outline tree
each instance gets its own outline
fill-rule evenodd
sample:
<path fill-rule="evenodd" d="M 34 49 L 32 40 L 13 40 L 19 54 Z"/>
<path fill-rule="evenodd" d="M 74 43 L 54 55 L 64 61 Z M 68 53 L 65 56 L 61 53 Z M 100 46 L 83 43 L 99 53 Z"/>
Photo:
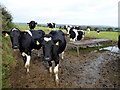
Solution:
<path fill-rule="evenodd" d="M 43 25 L 39 24 L 36 26 L 40 27 Z"/>
<path fill-rule="evenodd" d="M 113 31 L 113 29 L 114 28 L 110 27 L 106 30 L 109 31 Z"/>
<path fill-rule="evenodd" d="M 100 29 L 97 27 L 93 29 L 95 30 L 93 31 L 96 31 Z"/>
<path fill-rule="evenodd" d="M 86 30 L 87 29 L 90 28 L 91 30 L 91 26 L 87 26 Z"/>
<path fill-rule="evenodd" d="M 5 7 L 1 5 L 0 4 L 0 9 L 2 16 L 2 28 L 3 30 L 7 30 L 15 26 L 14 25 L 12 22 L 13 18 L 11 14 L 7 11 L 6 7 Z"/>
<path fill-rule="evenodd" d="M 80 25 L 79 28 L 80 30 L 84 30 L 83 29 Z"/>

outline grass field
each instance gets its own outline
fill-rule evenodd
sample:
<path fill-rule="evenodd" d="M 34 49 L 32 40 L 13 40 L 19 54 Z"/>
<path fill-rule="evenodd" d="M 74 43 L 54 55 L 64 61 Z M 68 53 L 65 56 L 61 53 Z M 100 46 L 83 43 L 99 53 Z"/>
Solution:
<path fill-rule="evenodd" d="M 89 33 L 85 31 L 85 37 L 97 38 L 104 39 L 110 39 L 114 41 L 118 41 L 118 32 L 104 32 L 106 31 L 100 32 L 99 36 L 95 31 L 90 31 L 90 33 Z M 51 31 L 53 29 L 51 29 L 47 27 L 35 27 L 35 31 L 36 30 L 40 29 L 45 31 L 47 33 Z M 21 30 L 29 30 L 29 27 L 27 26 L 21 25 L 17 25 L 15 26 Z M 62 29 L 62 31 L 66 33 L 66 30 Z M 59 30 L 59 28 L 55 28 L 54 30 Z"/>
<path fill-rule="evenodd" d="M 95 38 L 108 39 L 110 39 L 114 41 L 118 41 L 118 32 L 106 32 L 104 31 L 99 33 L 99 35 L 94 31 L 90 31 L 90 33 L 86 32 L 85 31 L 85 36 Z"/>
<path fill-rule="evenodd" d="M 38 29 L 42 30 L 46 31 L 44 32 L 47 33 L 52 30 L 52 29 L 51 29 L 47 27 L 35 27 L 34 31 L 35 30 L 40 30 Z M 16 25 L 17 29 L 18 27 L 19 29 L 24 31 L 25 30 L 29 30 L 29 27 L 28 26 L 20 25 Z M 60 30 L 60 29 L 58 28 L 53 29 L 55 30 Z M 61 29 L 62 30 L 65 32 L 65 30 L 63 29 Z"/>

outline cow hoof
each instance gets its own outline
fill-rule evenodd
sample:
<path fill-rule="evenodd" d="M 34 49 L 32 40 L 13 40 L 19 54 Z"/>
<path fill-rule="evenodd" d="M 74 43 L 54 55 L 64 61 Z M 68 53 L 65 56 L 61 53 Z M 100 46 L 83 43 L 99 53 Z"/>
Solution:
<path fill-rule="evenodd" d="M 29 64 L 27 64 L 26 63 L 25 68 L 29 68 Z"/>
<path fill-rule="evenodd" d="M 57 87 L 59 84 L 59 79 L 57 79 L 55 81 Z"/>
<path fill-rule="evenodd" d="M 52 68 L 53 67 L 49 67 L 49 71 L 51 75 L 53 73 Z"/>
<path fill-rule="evenodd" d="M 25 66 L 26 70 L 27 68 L 27 73 L 29 73 L 29 65 L 27 63 Z"/>
<path fill-rule="evenodd" d="M 27 73 L 29 73 L 29 69 L 27 67 Z"/>
<path fill-rule="evenodd" d="M 53 74 L 51 73 L 49 75 L 51 78 Z"/>
<path fill-rule="evenodd" d="M 48 72 L 52 75 L 54 73 L 52 72 Z"/>

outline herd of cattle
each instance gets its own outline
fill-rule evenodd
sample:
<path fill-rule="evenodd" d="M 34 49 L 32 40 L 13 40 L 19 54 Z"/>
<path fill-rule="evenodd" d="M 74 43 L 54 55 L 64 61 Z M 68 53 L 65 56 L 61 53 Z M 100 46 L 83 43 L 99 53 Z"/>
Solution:
<path fill-rule="evenodd" d="M 34 29 L 37 24 L 35 21 L 31 21 L 30 23 L 26 23 L 29 25 L 30 30 L 21 31 L 17 28 L 13 28 L 9 31 L 2 31 L 2 34 L 5 35 L 9 35 L 11 40 L 13 50 L 14 49 L 19 49 L 20 52 L 22 56 L 27 72 L 29 72 L 30 63 L 31 55 L 32 50 L 35 49 L 39 50 L 42 46 L 43 54 L 43 59 L 47 61 L 48 61 L 49 67 L 49 69 L 50 73 L 54 72 L 55 76 L 55 80 L 57 84 L 59 82 L 58 73 L 59 61 L 60 59 L 59 54 L 62 54 L 62 60 L 63 58 L 64 51 L 66 47 L 66 42 L 65 35 L 62 30 L 52 31 L 48 34 L 47 34 L 42 30 L 34 30 Z M 84 31 L 80 30 L 79 31 L 77 27 L 74 27 L 66 26 L 63 28 L 67 30 L 67 34 L 70 38 L 70 40 L 75 41 L 83 39 L 85 34 Z M 56 27 L 55 23 L 48 23 L 48 27 L 53 28 L 55 28 Z M 56 62 L 55 63 L 55 66 L 53 70 L 52 67 L 52 61 Z"/>

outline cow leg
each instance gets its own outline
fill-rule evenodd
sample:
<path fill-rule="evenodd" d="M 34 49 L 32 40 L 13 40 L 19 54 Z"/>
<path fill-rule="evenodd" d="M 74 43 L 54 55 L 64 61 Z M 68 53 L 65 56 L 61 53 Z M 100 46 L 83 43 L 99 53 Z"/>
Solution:
<path fill-rule="evenodd" d="M 26 53 L 23 52 L 22 55 L 25 63 L 25 67 L 27 70 L 27 72 L 29 72 L 30 60 L 31 56 L 26 54 Z"/>
<path fill-rule="evenodd" d="M 84 39 L 84 35 L 82 35 L 82 41 Z"/>
<path fill-rule="evenodd" d="M 72 37 L 71 39 L 70 37 L 70 41 L 73 41 Z"/>
<path fill-rule="evenodd" d="M 69 40 L 75 42 L 75 37 L 73 40 L 72 38 Z"/>
<path fill-rule="evenodd" d="M 60 54 L 62 55 L 62 59 L 64 59 L 64 51 Z"/>
<path fill-rule="evenodd" d="M 25 68 L 27 69 L 27 72 L 29 72 L 30 60 L 31 56 L 30 58 L 30 55 L 26 55 L 27 60 L 25 64 Z"/>
<path fill-rule="evenodd" d="M 75 39 L 74 37 L 73 42 L 75 42 L 76 38 Z"/>
<path fill-rule="evenodd" d="M 26 62 L 26 56 L 21 56 L 23 57 L 24 65 Z"/>
<path fill-rule="evenodd" d="M 49 72 L 52 73 L 52 62 L 50 61 L 48 62 L 49 66 Z"/>
<path fill-rule="evenodd" d="M 58 71 L 59 65 L 59 61 L 55 61 L 55 66 L 54 71 L 56 84 L 58 85 L 59 84 Z"/>

